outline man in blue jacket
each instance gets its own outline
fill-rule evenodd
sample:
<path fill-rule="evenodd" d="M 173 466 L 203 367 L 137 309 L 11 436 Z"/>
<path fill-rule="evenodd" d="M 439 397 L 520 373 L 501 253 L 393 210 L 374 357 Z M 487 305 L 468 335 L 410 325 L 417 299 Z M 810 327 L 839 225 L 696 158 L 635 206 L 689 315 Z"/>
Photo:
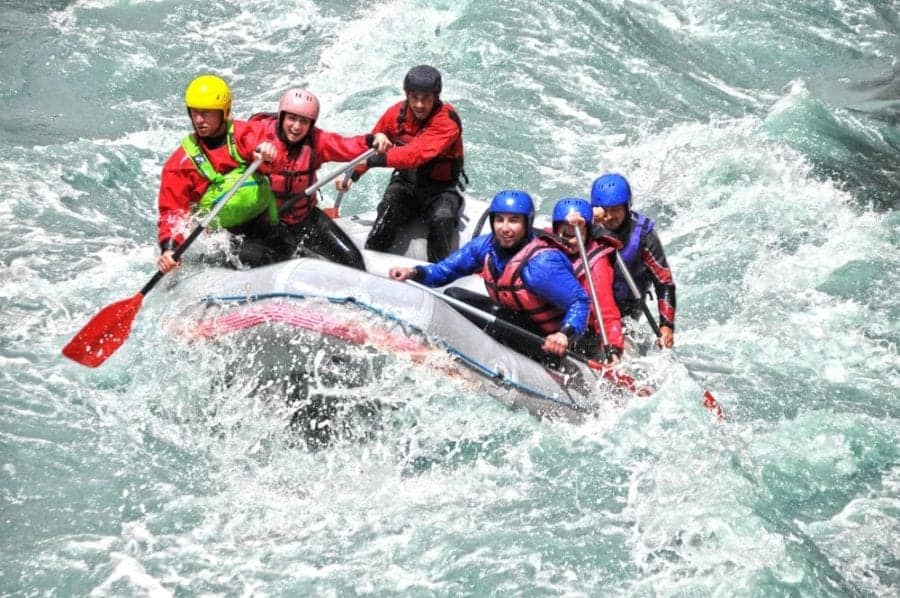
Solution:
<path fill-rule="evenodd" d="M 586 329 L 590 306 L 590 299 L 574 275 L 571 262 L 562 251 L 563 247 L 555 237 L 536 233 L 533 229 L 534 209 L 531 197 L 524 191 L 506 190 L 498 193 L 490 203 L 489 214 L 492 232 L 474 239 L 441 261 L 413 268 L 395 267 L 390 269 L 389 276 L 398 281 L 412 279 L 432 287 L 443 286 L 467 275 L 478 272 L 483 277 L 490 300 L 462 289 L 452 289 L 452 295 L 467 301 L 484 304 L 499 317 L 544 336 L 542 351 L 558 356 L 564 355 L 567 349 Z M 490 309 L 498 304 L 506 309 Z"/>

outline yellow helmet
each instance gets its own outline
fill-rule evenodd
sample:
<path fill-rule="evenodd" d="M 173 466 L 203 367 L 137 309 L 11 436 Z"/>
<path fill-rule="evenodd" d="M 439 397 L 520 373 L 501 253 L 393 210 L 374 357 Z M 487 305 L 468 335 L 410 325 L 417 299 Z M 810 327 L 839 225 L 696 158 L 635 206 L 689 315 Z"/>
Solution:
<path fill-rule="evenodd" d="M 219 77 L 212 75 L 202 75 L 195 78 L 188 86 L 185 93 L 185 103 L 187 107 L 199 110 L 222 110 L 226 119 L 230 117 L 231 101 L 231 94 L 227 83 Z"/>

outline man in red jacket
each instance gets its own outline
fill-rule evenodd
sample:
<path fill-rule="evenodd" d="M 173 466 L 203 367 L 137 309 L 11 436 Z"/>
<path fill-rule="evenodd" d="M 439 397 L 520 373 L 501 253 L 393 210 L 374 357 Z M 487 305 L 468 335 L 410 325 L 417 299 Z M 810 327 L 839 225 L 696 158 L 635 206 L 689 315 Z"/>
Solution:
<path fill-rule="evenodd" d="M 404 80 L 406 99 L 390 107 L 372 129 L 371 134 L 383 133 L 395 146 L 383 154 L 372 156 L 354 172 L 352 180 L 356 180 L 370 167 L 391 167 L 395 169 L 377 209 L 377 217 L 365 244 L 367 249 L 385 251 L 393 245 L 397 229 L 416 216 L 422 218 L 428 225 L 427 244 L 428 259 L 432 262 L 440 261 L 450 253 L 452 237 L 457 227 L 462 204 L 460 176 L 464 178 L 463 163 L 462 123 L 454 108 L 439 99 L 442 86 L 441 74 L 429 65 L 418 65 L 409 71 Z M 349 187 L 338 181 L 338 189 L 345 192 Z"/>
<path fill-rule="evenodd" d="M 227 191 L 254 158 L 254 152 L 259 148 L 259 154 L 267 163 L 277 158 L 277 150 L 271 143 L 259 144 L 264 140 L 265 128 L 262 124 L 231 120 L 231 93 L 225 81 L 215 75 L 200 75 L 189 84 L 185 93 L 185 103 L 195 132 L 184 138 L 179 146 L 167 160 L 162 171 L 158 201 L 158 236 L 161 252 L 157 262 L 158 269 L 165 274 L 178 265 L 172 254 L 185 237 L 185 225 L 193 209 L 208 211 L 219 197 Z M 266 220 L 277 222 L 277 214 L 272 193 L 264 176 L 255 174 L 231 199 L 215 219 L 217 224 L 234 232 L 245 232 L 245 228 Z"/>

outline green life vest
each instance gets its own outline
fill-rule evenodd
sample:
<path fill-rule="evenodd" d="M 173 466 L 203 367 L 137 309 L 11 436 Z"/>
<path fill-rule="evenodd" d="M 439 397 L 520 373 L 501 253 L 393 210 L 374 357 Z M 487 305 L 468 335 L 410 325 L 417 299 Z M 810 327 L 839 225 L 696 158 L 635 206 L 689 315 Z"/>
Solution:
<path fill-rule="evenodd" d="M 245 181 L 210 223 L 211 227 L 231 228 L 251 221 L 267 210 L 271 224 L 277 223 L 278 215 L 275 197 L 265 176 L 257 172 Z M 214 205 L 231 189 L 247 168 L 247 163 L 238 153 L 234 142 L 233 123 L 229 123 L 226 139 L 229 153 L 240 166 L 223 175 L 215 171 L 192 134 L 182 139 L 182 147 L 202 175 L 210 181 L 210 185 L 199 201 L 198 212 L 201 216 L 210 212 Z"/>

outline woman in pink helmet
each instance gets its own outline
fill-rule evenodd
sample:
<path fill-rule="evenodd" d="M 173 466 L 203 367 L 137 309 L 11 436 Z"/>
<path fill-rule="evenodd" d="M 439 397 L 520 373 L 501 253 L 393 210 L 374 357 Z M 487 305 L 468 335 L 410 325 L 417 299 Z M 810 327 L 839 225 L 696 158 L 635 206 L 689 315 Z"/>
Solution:
<path fill-rule="evenodd" d="M 381 154 L 392 145 L 384 134 L 347 137 L 320 129 L 315 124 L 319 115 L 319 102 L 315 95 L 303 89 L 293 88 L 284 93 L 279 103 L 277 114 L 263 113 L 252 116 L 250 121 L 261 121 L 267 125 L 266 139 L 277 148 L 277 158 L 267 170 L 279 209 L 279 222 L 270 238 L 265 241 L 265 256 L 261 256 L 257 263 L 281 261 L 293 257 L 302 249 L 307 249 L 332 261 L 365 270 L 362 254 L 349 237 L 317 206 L 318 197 L 305 195 L 304 191 L 316 182 L 316 172 L 324 162 L 334 161 L 339 162 L 350 161 L 371 147 Z"/>

